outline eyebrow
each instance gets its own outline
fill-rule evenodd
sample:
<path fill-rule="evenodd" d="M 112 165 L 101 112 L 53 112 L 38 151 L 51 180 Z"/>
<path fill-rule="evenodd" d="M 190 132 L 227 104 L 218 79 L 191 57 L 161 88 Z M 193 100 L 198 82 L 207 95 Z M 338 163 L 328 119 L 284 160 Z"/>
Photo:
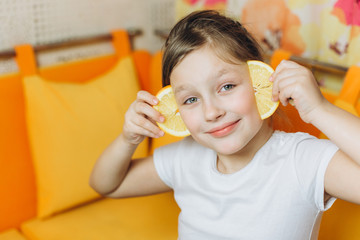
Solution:
<path fill-rule="evenodd" d="M 228 69 L 223 68 L 219 70 L 215 75 L 210 78 L 214 79 L 217 79 L 222 76 L 228 73 L 229 72 Z M 181 85 L 175 89 L 174 93 L 177 94 L 180 92 L 188 90 L 188 87 L 184 85 Z"/>
<path fill-rule="evenodd" d="M 218 78 L 222 76 L 223 75 L 227 74 L 229 72 L 228 69 L 223 68 L 219 71 L 218 72 L 215 76 L 215 78 Z"/>
<path fill-rule="evenodd" d="M 178 93 L 186 90 L 187 90 L 187 87 L 183 85 L 181 85 L 175 89 L 174 94 L 180 94 Z"/>

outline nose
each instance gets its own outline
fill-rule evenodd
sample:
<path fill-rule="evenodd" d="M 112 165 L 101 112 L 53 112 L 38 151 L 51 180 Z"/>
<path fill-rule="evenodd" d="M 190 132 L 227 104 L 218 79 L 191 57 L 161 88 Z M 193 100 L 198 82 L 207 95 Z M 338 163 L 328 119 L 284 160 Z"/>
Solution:
<path fill-rule="evenodd" d="M 224 115 L 225 111 L 222 107 L 213 100 L 211 102 L 211 100 L 203 103 L 203 109 L 204 117 L 206 121 L 214 121 L 220 118 Z"/>

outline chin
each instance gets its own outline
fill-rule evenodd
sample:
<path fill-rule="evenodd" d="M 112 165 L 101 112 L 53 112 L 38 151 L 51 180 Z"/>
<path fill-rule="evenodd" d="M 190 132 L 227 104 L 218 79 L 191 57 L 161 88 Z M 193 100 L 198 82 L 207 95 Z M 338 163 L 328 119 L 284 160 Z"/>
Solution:
<path fill-rule="evenodd" d="M 239 142 L 235 143 L 233 142 L 230 144 L 219 144 L 219 145 L 214 147 L 213 149 L 219 154 L 224 155 L 231 155 L 235 154 L 239 152 L 244 148 L 246 144 L 242 144 Z"/>
<path fill-rule="evenodd" d="M 238 138 L 234 139 L 230 137 L 226 138 L 220 139 L 194 139 L 202 145 L 206 147 L 210 148 L 217 152 L 218 154 L 225 155 L 230 155 L 235 154 L 242 150 L 246 145 L 248 143 Z"/>

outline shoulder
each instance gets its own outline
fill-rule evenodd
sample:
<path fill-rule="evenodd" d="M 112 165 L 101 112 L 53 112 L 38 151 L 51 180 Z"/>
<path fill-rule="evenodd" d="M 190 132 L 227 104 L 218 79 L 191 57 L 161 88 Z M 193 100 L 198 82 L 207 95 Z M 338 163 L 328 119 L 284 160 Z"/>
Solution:
<path fill-rule="evenodd" d="M 317 169 L 321 165 L 326 166 L 338 149 L 338 147 L 328 139 L 319 139 L 307 133 L 300 132 L 294 133 L 288 133 L 276 131 L 273 136 L 272 151 L 279 155 L 287 156 L 288 162 L 295 164 L 296 169 L 305 168 L 307 169 L 312 168 Z"/>
<path fill-rule="evenodd" d="M 292 133 L 288 133 L 279 131 L 275 131 L 272 138 L 272 145 L 271 143 L 272 150 L 275 150 L 280 153 L 282 152 L 291 153 L 295 157 L 303 157 L 306 155 L 312 154 L 315 152 L 318 154 L 323 154 L 328 151 L 332 153 L 337 149 L 336 145 L 331 142 L 330 140 L 326 139 L 319 139 L 307 133 L 300 132 Z"/>
<path fill-rule="evenodd" d="M 329 140 L 325 139 L 319 139 L 316 137 L 307 133 L 302 132 L 290 133 L 279 131 L 275 131 L 272 137 L 272 142 L 274 146 L 275 143 L 277 147 L 287 147 L 291 148 L 295 147 L 299 145 L 309 145 L 313 144 L 318 145 L 318 144 L 327 145 L 332 145 L 332 144 Z"/>
<path fill-rule="evenodd" d="M 305 139 L 313 140 L 317 139 L 317 138 L 307 133 L 302 132 L 290 133 L 276 130 L 273 135 L 273 136 L 278 142 L 282 143 L 286 143 L 290 141 L 292 142 L 295 141 L 295 142 L 298 141 L 307 140 Z"/>

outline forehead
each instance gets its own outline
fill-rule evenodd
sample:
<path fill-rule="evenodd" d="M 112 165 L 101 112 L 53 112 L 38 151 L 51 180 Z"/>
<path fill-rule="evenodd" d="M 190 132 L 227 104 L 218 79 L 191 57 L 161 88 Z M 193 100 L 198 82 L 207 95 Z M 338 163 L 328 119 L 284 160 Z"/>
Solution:
<path fill-rule="evenodd" d="M 188 82 L 195 84 L 199 84 L 204 83 L 201 81 L 210 80 L 214 80 L 226 75 L 234 75 L 239 74 L 243 76 L 249 75 L 248 70 L 247 64 L 243 62 L 234 63 L 229 61 L 225 61 L 224 58 L 218 56 L 218 55 L 212 48 L 208 47 L 203 47 L 189 53 L 176 65 L 171 74 L 170 79 L 171 85 L 175 88 Z"/>

